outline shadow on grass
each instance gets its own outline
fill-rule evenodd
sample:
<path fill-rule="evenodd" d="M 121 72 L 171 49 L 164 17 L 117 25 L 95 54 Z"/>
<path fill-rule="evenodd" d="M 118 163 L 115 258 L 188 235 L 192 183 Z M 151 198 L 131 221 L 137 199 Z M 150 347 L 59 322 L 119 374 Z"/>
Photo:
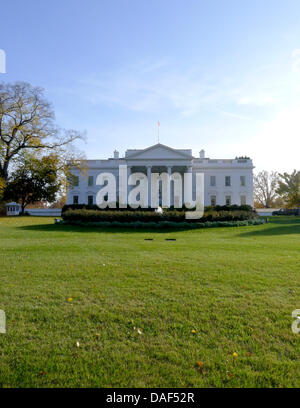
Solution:
<path fill-rule="evenodd" d="M 217 231 L 220 228 L 227 228 L 236 232 L 240 227 L 233 226 L 229 227 L 217 227 L 201 228 L 177 227 L 154 228 L 152 227 L 137 228 L 123 227 L 111 227 L 107 226 L 101 227 L 95 227 L 60 224 L 56 224 L 46 224 L 28 225 L 17 227 L 23 230 L 33 231 L 56 232 L 89 233 L 93 232 L 100 233 L 104 232 L 117 233 L 135 233 L 139 234 L 148 233 L 168 233 L 184 231 L 198 231 L 196 232 L 211 230 Z M 267 236 L 295 234 L 300 234 L 300 217 L 287 217 L 281 216 L 277 218 L 269 218 L 269 223 L 267 224 L 254 226 L 252 231 L 242 232 L 237 236 L 244 237 Z"/>
<path fill-rule="evenodd" d="M 179 222 L 178 226 L 172 225 L 173 226 L 165 225 L 166 226 L 161 225 L 156 227 L 150 226 L 149 227 L 145 225 L 136 227 L 134 225 L 131 227 L 126 226 L 122 227 L 118 226 L 90 226 L 71 224 L 47 224 L 25 225 L 18 227 L 19 229 L 31 231 L 57 232 L 61 231 L 65 232 L 80 233 L 88 233 L 95 232 L 99 233 L 103 232 L 118 233 L 155 233 L 170 233 L 184 231 L 196 231 L 215 230 L 221 228 L 226 228 L 230 229 L 235 228 L 246 227 L 244 226 L 239 226 L 235 225 L 229 226 L 224 225 L 203 227 L 196 228 L 193 226 L 189 227 L 188 225 L 181 226 Z"/>
<path fill-rule="evenodd" d="M 213 228 L 201 228 L 197 229 L 193 228 L 174 228 L 176 227 L 163 229 L 161 228 L 141 228 L 119 227 L 93 227 L 72 225 L 54 224 L 42 224 L 38 225 L 21 226 L 17 228 L 29 231 L 59 232 L 85 233 L 89 233 L 93 232 L 100 233 L 106 232 L 115 233 L 139 233 L 137 234 L 146 233 L 169 233 L 181 231 L 186 231 L 190 230 L 199 231 L 207 230 Z"/>
<path fill-rule="evenodd" d="M 300 234 L 300 217 L 290 216 L 281 216 L 283 217 L 269 218 L 269 223 L 265 225 L 265 227 L 261 229 L 256 229 L 252 231 L 249 231 L 239 234 L 240 237 L 251 237 L 285 235 Z"/>

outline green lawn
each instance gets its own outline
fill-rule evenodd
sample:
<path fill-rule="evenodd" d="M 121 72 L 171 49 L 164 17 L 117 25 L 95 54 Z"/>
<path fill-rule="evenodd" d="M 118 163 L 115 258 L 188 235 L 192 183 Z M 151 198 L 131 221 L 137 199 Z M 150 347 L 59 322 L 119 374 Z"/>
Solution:
<path fill-rule="evenodd" d="M 0 334 L 0 385 L 6 387 L 300 387 L 300 336 L 291 331 L 292 311 L 300 307 L 300 217 L 277 218 L 262 226 L 210 229 L 174 232 L 160 232 L 101 230 L 59 225 L 53 225 L 53 218 L 0 218 L 0 308 L 7 313 L 7 334 Z M 166 242 L 165 238 L 177 238 Z"/>

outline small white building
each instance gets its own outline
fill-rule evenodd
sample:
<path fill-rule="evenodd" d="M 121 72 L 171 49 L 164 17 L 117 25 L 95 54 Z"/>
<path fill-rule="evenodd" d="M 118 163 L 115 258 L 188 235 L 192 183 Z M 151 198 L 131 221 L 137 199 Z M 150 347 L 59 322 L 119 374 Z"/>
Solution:
<path fill-rule="evenodd" d="M 18 203 L 14 202 L 11 202 L 6 204 L 6 212 L 7 216 L 18 216 L 20 212 L 20 207 L 21 207 Z"/>
<path fill-rule="evenodd" d="M 212 205 L 242 205 L 247 204 L 253 206 L 253 165 L 252 160 L 247 158 L 225 159 L 210 159 L 205 156 L 205 151 L 201 150 L 198 157 L 193 157 L 191 149 L 175 149 L 159 143 L 144 149 L 127 149 L 124 157 L 120 159 L 118 151 L 114 151 L 114 157 L 104 160 L 89 160 L 85 161 L 86 171 L 83 175 L 78 169 L 73 169 L 74 181 L 68 192 L 67 204 L 95 204 L 96 200 L 96 194 L 102 186 L 96 185 L 96 179 L 99 174 L 103 172 L 109 172 L 114 174 L 117 180 L 118 185 L 119 165 L 127 165 L 128 177 L 131 173 L 140 172 L 147 174 L 149 182 L 151 173 L 159 173 L 166 172 L 171 175 L 174 171 L 183 174 L 189 172 L 193 174 L 200 172 L 204 173 L 204 180 L 205 206 Z M 172 185 L 170 190 L 171 200 L 171 205 L 173 204 Z M 149 206 L 151 201 L 150 193 L 148 194 Z M 148 184 L 148 191 L 151 192 L 151 186 Z"/>

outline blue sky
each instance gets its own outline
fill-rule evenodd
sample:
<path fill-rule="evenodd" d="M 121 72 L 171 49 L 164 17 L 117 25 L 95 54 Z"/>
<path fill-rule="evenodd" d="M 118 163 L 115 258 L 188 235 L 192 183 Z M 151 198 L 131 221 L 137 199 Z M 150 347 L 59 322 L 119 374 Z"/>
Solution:
<path fill-rule="evenodd" d="M 123 154 L 126 148 L 144 148 L 157 142 L 157 119 L 161 122 L 160 130 L 161 142 L 176 148 L 192 148 L 195 156 L 203 147 L 210 158 L 230 158 L 239 155 L 250 155 L 258 169 L 289 171 L 300 166 L 300 2 L 296 0 L 212 0 L 208 1 L 196 0 L 26 0 L 3 1 L 1 5 L 0 48 L 5 51 L 7 60 L 7 74 L 0 74 L 0 80 L 9 81 L 23 80 L 45 88 L 47 97 L 53 103 L 59 125 L 87 132 L 87 144 L 80 146 L 89 158 L 107 158 L 116 147 Z"/>

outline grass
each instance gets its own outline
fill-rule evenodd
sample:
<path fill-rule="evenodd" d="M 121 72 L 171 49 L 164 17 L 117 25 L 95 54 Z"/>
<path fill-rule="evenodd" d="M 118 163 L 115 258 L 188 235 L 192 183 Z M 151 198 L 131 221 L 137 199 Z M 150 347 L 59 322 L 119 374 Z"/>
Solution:
<path fill-rule="evenodd" d="M 118 230 L 101 230 L 53 224 L 53 218 L 20 217 L 16 218 L 0 218 L 0 308 L 7 313 L 7 334 L 0 334 L 0 386 L 5 387 L 300 387 L 300 336 L 291 331 L 292 311 L 300 307 L 300 217 L 276 217 L 266 225 L 234 228 L 221 228 L 186 231 L 159 232 Z M 165 241 L 172 238 L 177 241 Z"/>

